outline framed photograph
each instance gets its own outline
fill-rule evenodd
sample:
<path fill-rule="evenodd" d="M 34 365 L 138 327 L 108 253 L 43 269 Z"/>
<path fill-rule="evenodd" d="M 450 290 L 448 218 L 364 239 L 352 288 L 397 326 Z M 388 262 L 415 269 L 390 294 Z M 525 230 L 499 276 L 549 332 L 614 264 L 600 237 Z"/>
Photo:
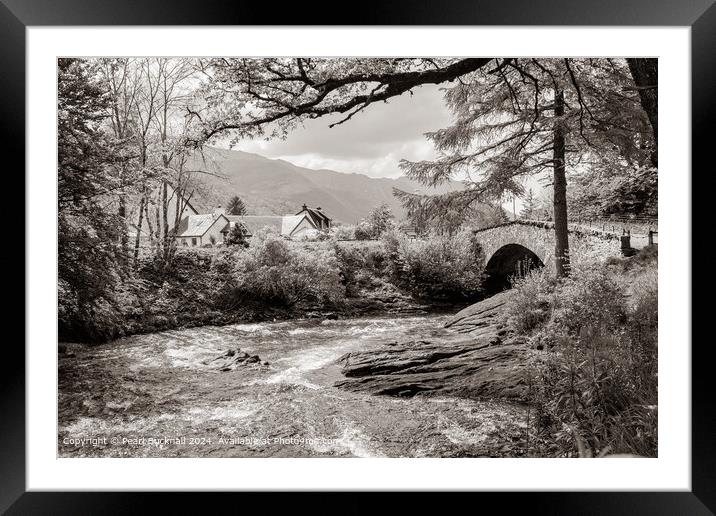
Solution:
<path fill-rule="evenodd" d="M 17 80 L 2 82 L 0 100 L 8 149 L 26 148 L 18 168 L 25 169 L 25 348 L 4 361 L 1 508 L 10 514 L 127 512 L 145 491 L 463 491 L 493 500 L 519 492 L 518 505 L 540 513 L 711 514 L 716 508 L 712 402 L 706 382 L 709 351 L 691 340 L 691 170 L 710 148 L 706 128 L 712 126 L 716 8 L 710 0 L 681 5 L 664 2 L 550 3 L 506 2 L 365 6 L 350 20 L 336 20 L 329 6 L 286 7 L 190 2 L 101 3 L 2 0 L 2 71 Z"/>

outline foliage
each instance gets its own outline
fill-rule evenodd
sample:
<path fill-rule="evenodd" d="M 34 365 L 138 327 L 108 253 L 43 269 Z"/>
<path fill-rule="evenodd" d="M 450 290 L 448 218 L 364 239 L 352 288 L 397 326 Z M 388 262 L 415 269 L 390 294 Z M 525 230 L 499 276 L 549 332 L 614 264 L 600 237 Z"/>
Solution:
<path fill-rule="evenodd" d="M 552 166 L 552 131 L 555 121 L 553 110 L 555 91 L 562 91 L 567 105 L 575 107 L 567 111 L 560 122 L 572 151 L 566 158 L 568 167 L 574 167 L 589 157 L 592 162 L 602 159 L 613 160 L 615 147 L 634 160 L 648 160 L 649 152 L 640 152 L 640 146 L 649 144 L 646 118 L 640 108 L 637 95 L 625 96 L 618 92 L 632 83 L 625 63 L 602 60 L 525 59 L 510 62 L 497 73 L 477 71 L 446 91 L 446 102 L 456 116 L 451 126 L 426 134 L 439 153 L 437 160 L 416 162 L 402 161 L 401 166 L 408 176 L 429 185 L 441 184 L 454 175 L 463 172 L 469 173 L 470 195 L 461 195 L 458 201 L 467 206 L 479 198 L 498 199 L 505 195 L 521 195 L 524 189 L 516 179 L 522 176 L 536 174 Z M 472 171 L 481 174 L 475 178 Z"/>
<path fill-rule="evenodd" d="M 341 284 L 338 261 L 333 250 L 329 248 L 318 247 L 309 252 L 305 249 L 292 247 L 281 237 L 270 235 L 260 239 L 253 238 L 250 248 L 232 253 L 233 268 L 229 287 L 232 291 L 235 298 L 247 298 L 281 306 L 291 307 L 301 302 L 340 303 L 344 296 L 344 290 Z"/>
<path fill-rule="evenodd" d="M 341 277 L 346 289 L 346 295 L 350 297 L 359 297 L 361 289 L 367 290 L 379 283 L 389 281 L 388 258 L 382 245 L 373 245 L 369 243 L 358 245 L 342 245 L 337 242 L 334 246 L 334 251 L 339 263 Z"/>
<path fill-rule="evenodd" d="M 330 233 L 333 238 L 337 240 L 352 240 L 357 239 L 355 232 L 357 227 L 350 225 L 338 225 L 331 228 Z"/>
<path fill-rule="evenodd" d="M 532 189 L 529 189 L 525 198 L 524 203 L 522 209 L 520 213 L 520 218 L 529 220 L 535 218 L 537 209 L 537 200 Z"/>
<path fill-rule="evenodd" d="M 590 266 L 575 272 L 570 278 L 546 281 L 541 273 L 533 273 L 517 284 L 515 294 L 508 302 L 511 321 L 519 329 L 529 335 L 534 346 L 543 351 L 535 355 L 528 372 L 532 404 L 537 410 L 536 441 L 539 454 L 574 456 L 577 447 L 589 454 L 628 453 L 655 457 L 657 442 L 657 359 L 657 322 L 658 312 L 656 270 L 655 264 L 649 264 L 626 276 L 624 270 L 615 270 L 613 266 Z"/>
<path fill-rule="evenodd" d="M 596 219 L 612 216 L 655 216 L 658 212 L 658 193 L 657 170 L 649 166 L 637 168 L 613 166 L 603 167 L 596 166 L 577 174 L 571 179 L 572 185 L 568 192 L 572 212 L 575 217 L 585 219 Z"/>
<path fill-rule="evenodd" d="M 531 269 L 523 278 L 517 279 L 513 282 L 513 291 L 507 306 L 507 312 L 510 323 L 518 332 L 527 333 L 542 325 L 548 321 L 552 315 L 552 311 L 555 304 L 554 293 L 558 281 L 543 269 Z"/>
<path fill-rule="evenodd" d="M 232 224 L 226 240 L 226 244 L 230 246 L 237 245 L 243 247 L 249 247 L 248 231 L 244 225 L 240 222 L 236 222 Z"/>
<path fill-rule="evenodd" d="M 58 310 L 60 339 L 95 340 L 114 336 L 115 321 L 121 318 L 121 300 L 118 296 L 119 287 L 127 275 L 126 258 L 119 244 L 123 229 L 123 221 L 115 215 L 104 211 L 103 206 L 107 193 L 117 186 L 107 169 L 118 161 L 117 144 L 101 130 L 101 123 L 108 114 L 108 95 L 97 79 L 97 68 L 83 61 L 74 59 L 59 59 L 58 64 L 58 273 L 59 289 Z"/>
<path fill-rule="evenodd" d="M 373 238 L 373 232 L 371 228 L 365 223 L 361 221 L 355 228 L 353 233 L 356 240 L 369 240 Z"/>
<path fill-rule="evenodd" d="M 190 158 L 202 153 L 194 144 L 197 125 L 194 119 L 186 116 L 187 112 L 200 112 L 202 101 L 195 94 L 202 77 L 191 58 L 104 58 L 83 61 L 98 66 L 100 82 L 107 91 L 111 108 L 104 129 L 124 145 L 126 159 L 110 171 L 118 182 L 112 196 L 105 200 L 105 211 L 116 210 L 117 214 L 138 229 L 132 243 L 135 267 L 139 260 L 141 237 L 149 241 L 155 252 L 162 257 L 165 267 L 170 267 L 176 248 L 176 241 L 173 237 L 181 221 L 181 214 L 196 187 L 197 178 L 202 172 L 198 166 L 188 170 L 186 166 Z M 122 237 L 122 247 L 128 250 L 130 243 L 126 234 Z"/>
<path fill-rule="evenodd" d="M 229 201 L 227 207 L 227 214 L 237 216 L 246 215 L 246 207 L 243 201 L 239 196 L 235 195 Z"/>
<path fill-rule="evenodd" d="M 620 286 L 611 275 L 601 266 L 594 266 L 586 269 L 582 269 L 575 273 L 575 278 L 568 279 L 561 283 L 557 297 L 557 303 L 553 316 L 557 324 L 567 330 L 570 334 L 579 335 L 582 331 L 595 332 L 599 334 L 609 334 L 622 327 L 625 321 L 626 309 L 625 294 Z"/>
<path fill-rule="evenodd" d="M 343 123 L 370 105 L 409 91 L 422 84 L 436 84 L 454 79 L 488 64 L 493 60 L 486 58 L 453 59 L 449 58 L 311 58 L 297 57 L 293 58 L 218 58 L 205 61 L 202 68 L 212 79 L 203 91 L 208 104 L 215 107 L 209 116 L 203 117 L 205 141 L 221 133 L 232 132 L 235 141 L 242 137 L 260 135 L 282 137 L 306 119 L 340 113 L 341 119 L 332 125 Z"/>
<path fill-rule="evenodd" d="M 431 233 L 451 235 L 470 227 L 486 227 L 508 221 L 507 217 L 501 206 L 495 203 L 466 203 L 462 202 L 465 196 L 472 197 L 470 193 L 451 192 L 444 194 L 424 195 L 404 192 L 395 188 L 393 194 L 407 207 L 407 220 L 421 236 Z"/>
<path fill-rule="evenodd" d="M 355 238 L 358 240 L 378 239 L 386 232 L 395 228 L 394 216 L 389 206 L 385 203 L 373 208 L 366 218 L 363 219 L 356 227 L 354 231 Z"/>
<path fill-rule="evenodd" d="M 391 261 L 392 273 L 397 283 L 407 289 L 419 298 L 450 301 L 475 299 L 480 293 L 485 262 L 485 255 L 477 237 L 472 232 L 464 231 L 454 236 L 432 235 L 425 239 L 410 239 L 396 232 L 389 232 L 384 235 L 383 240 L 387 255 Z"/>

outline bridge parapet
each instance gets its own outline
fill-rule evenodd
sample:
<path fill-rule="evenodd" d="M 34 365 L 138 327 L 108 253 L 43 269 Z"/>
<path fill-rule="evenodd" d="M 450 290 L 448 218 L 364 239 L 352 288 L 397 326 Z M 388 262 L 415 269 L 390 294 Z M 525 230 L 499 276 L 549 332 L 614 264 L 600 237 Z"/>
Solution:
<path fill-rule="evenodd" d="M 498 250 L 513 243 L 532 251 L 550 270 L 554 268 L 554 223 L 550 221 L 517 220 L 474 230 L 475 234 L 479 236 L 488 261 Z M 618 256 L 621 252 L 621 233 L 604 231 L 599 228 L 591 228 L 578 224 L 569 224 L 570 244 L 570 259 L 574 265 L 583 261 L 591 261 L 604 259 L 610 256 Z"/>

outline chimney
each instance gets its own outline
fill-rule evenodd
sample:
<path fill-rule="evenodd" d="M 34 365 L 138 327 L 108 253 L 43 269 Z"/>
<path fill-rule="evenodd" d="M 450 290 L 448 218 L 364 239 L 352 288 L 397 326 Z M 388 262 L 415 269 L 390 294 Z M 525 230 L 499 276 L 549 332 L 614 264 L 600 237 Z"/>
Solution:
<path fill-rule="evenodd" d="M 317 207 L 316 209 L 317 211 L 321 211 L 321 207 Z"/>
<path fill-rule="evenodd" d="M 304 203 L 302 206 L 302 210 L 304 211 L 307 210 L 307 205 Z"/>

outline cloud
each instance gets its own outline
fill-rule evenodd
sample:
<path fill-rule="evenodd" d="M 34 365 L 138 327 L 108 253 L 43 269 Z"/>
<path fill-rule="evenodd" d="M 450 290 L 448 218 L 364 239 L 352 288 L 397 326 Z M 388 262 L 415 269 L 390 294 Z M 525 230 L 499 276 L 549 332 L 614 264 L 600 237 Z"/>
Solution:
<path fill-rule="evenodd" d="M 329 117 L 307 121 L 304 127 L 294 131 L 284 140 L 252 140 L 239 142 L 234 149 L 256 153 L 271 158 L 279 158 L 307 168 L 325 168 L 348 173 L 362 173 L 375 177 L 396 177 L 402 174 L 397 165 L 402 158 L 411 160 L 428 159 L 433 156 L 431 143 L 427 142 L 423 134 L 446 126 L 451 120 L 449 109 L 443 104 L 443 95 L 439 87 L 430 85 L 417 88 L 413 95 L 407 94 L 391 99 L 386 103 L 372 105 L 343 124 L 329 128 L 330 123 L 337 121 L 341 117 Z"/>

